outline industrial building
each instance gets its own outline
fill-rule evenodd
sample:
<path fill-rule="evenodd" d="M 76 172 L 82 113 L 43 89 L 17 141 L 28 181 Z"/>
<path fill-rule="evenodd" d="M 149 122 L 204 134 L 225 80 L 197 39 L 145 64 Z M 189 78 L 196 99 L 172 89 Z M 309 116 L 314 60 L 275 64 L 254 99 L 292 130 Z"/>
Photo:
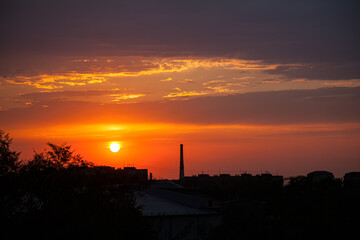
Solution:
<path fill-rule="evenodd" d="M 136 202 L 136 206 L 140 207 L 142 215 L 146 217 L 154 230 L 158 234 L 157 238 L 165 240 L 170 239 L 184 239 L 182 240 L 204 239 L 213 228 L 221 224 L 221 219 L 219 213 L 215 210 L 213 202 L 215 201 L 209 197 L 187 192 L 183 187 L 172 182 L 168 181 L 158 181 L 142 192 L 137 192 Z"/>

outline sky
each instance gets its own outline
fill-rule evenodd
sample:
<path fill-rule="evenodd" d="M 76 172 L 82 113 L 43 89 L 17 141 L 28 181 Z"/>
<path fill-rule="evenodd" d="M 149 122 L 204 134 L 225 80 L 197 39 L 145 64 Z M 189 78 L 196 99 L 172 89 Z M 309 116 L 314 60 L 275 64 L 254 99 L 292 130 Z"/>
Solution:
<path fill-rule="evenodd" d="M 131 166 L 149 169 L 155 178 L 177 178 L 179 174 L 179 145 L 184 144 L 185 175 L 230 173 L 235 174 L 249 173 L 258 174 L 266 172 L 288 176 L 304 175 L 315 170 L 328 170 L 341 177 L 348 172 L 360 170 L 360 2 L 355 0 L 305 0 L 301 1 L 275 0 L 202 1 L 78 0 L 47 1 L 43 0 L 0 0 L 0 127 L 13 137 L 13 149 L 22 152 L 20 158 L 30 160 L 34 151 L 41 152 L 46 148 L 46 143 L 68 144 L 85 159 L 96 164 L 116 167 Z M 109 151 L 109 144 L 119 142 L 122 148 L 116 153 Z"/>

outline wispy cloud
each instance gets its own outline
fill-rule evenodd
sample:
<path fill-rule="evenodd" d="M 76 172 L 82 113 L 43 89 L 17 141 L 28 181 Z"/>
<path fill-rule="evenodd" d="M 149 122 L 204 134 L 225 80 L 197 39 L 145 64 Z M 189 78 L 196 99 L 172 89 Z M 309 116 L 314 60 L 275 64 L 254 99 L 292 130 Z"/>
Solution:
<path fill-rule="evenodd" d="M 94 90 L 72 91 L 46 91 L 38 92 L 23 94 L 18 95 L 17 101 L 26 103 L 24 105 L 36 104 L 40 105 L 44 103 L 56 101 L 65 102 L 72 101 L 91 102 L 112 103 L 110 102 L 123 103 L 129 103 L 128 100 L 132 100 L 131 102 L 135 102 L 134 100 L 146 96 L 146 93 L 138 93 L 133 91 L 125 90 L 118 90 Z"/>
<path fill-rule="evenodd" d="M 324 85 L 329 86 L 360 86 L 360 80 L 356 80 L 352 81 L 340 81 L 328 82 L 324 82 Z"/>
<path fill-rule="evenodd" d="M 241 82 L 238 82 L 222 80 L 212 80 L 204 83 L 203 84 L 207 90 L 208 89 L 215 91 L 213 92 L 215 93 L 228 93 L 230 94 L 237 93 L 241 90 L 239 89 L 247 85 Z"/>
<path fill-rule="evenodd" d="M 170 98 L 187 97 L 198 96 L 211 94 L 210 92 L 204 91 L 185 91 L 181 92 L 178 92 L 170 93 L 167 95 L 162 97 L 166 98 Z"/>
<path fill-rule="evenodd" d="M 103 121 L 132 122 L 192 123 L 197 124 L 246 124 L 254 125 L 263 124 L 267 125 L 288 124 L 341 123 L 353 123 L 358 125 L 360 121 L 360 113 L 358 109 L 360 102 L 360 87 L 354 88 L 336 87 L 311 90 L 291 90 L 272 92 L 257 92 L 242 94 L 234 94 L 227 96 L 210 96 L 214 91 L 187 91 L 181 90 L 168 94 L 164 99 L 179 100 L 193 96 L 204 96 L 184 101 L 166 101 L 162 103 L 156 102 L 147 103 L 141 102 L 130 104 L 113 104 L 111 96 L 108 102 L 102 105 L 92 102 L 78 101 L 73 97 L 68 96 L 105 94 L 104 97 L 113 94 L 125 94 L 117 96 L 125 98 L 129 95 L 137 95 L 142 93 L 119 92 L 115 93 L 97 92 L 58 92 L 59 97 L 64 94 L 65 99 L 71 100 L 71 108 L 68 101 L 51 101 L 56 94 L 52 92 L 40 94 L 36 93 L 23 96 L 24 102 L 35 102 L 27 108 L 2 110 L 0 121 L 0 125 L 9 126 L 23 124 L 23 119 L 27 119 L 26 124 L 41 125 L 50 122 L 76 121 L 85 123 Z M 38 106 L 47 105 L 46 112 Z"/>
<path fill-rule="evenodd" d="M 71 73 L 59 74 L 44 74 L 33 76 L 17 76 L 11 79 L 6 79 L 7 84 L 22 85 L 26 85 L 41 89 L 53 89 L 62 88 L 66 85 L 71 86 L 83 86 L 89 84 L 101 83 L 107 80 L 105 77 L 97 74 L 84 73 L 70 72 Z"/>
<path fill-rule="evenodd" d="M 282 82 L 278 80 L 262 80 L 262 82 L 260 83 L 267 84 L 278 84 Z"/>
<path fill-rule="evenodd" d="M 109 95 L 115 99 L 111 100 L 114 102 L 118 102 L 122 100 L 134 99 L 139 98 L 145 96 L 145 94 L 111 94 L 113 95 Z"/>
<path fill-rule="evenodd" d="M 165 79 L 159 80 L 162 82 L 168 82 L 174 80 L 170 77 Z"/>
<path fill-rule="evenodd" d="M 191 83 L 195 83 L 195 81 L 194 80 L 189 78 L 186 78 L 183 80 L 179 82 Z"/>
<path fill-rule="evenodd" d="M 92 59 L 82 59 L 72 60 L 77 64 L 83 65 L 72 66 L 71 64 L 64 68 L 71 71 L 60 73 L 32 74 L 24 75 L 13 73 L 8 76 L 0 77 L 9 84 L 27 85 L 42 89 L 51 89 L 62 88 L 67 85 L 70 86 L 83 86 L 90 84 L 102 83 L 106 81 L 110 78 L 119 77 L 134 77 L 146 75 L 162 74 L 167 73 L 182 72 L 197 69 L 206 69 L 219 68 L 227 70 L 263 70 L 274 69 L 283 65 L 266 64 L 261 61 L 218 58 L 150 58 L 130 57 L 127 61 L 123 58 L 116 58 L 109 62 L 109 59 L 105 61 L 101 61 L 96 58 Z M 159 81 L 173 81 L 172 76 Z M 194 82 L 189 77 L 183 80 L 189 83 Z"/>

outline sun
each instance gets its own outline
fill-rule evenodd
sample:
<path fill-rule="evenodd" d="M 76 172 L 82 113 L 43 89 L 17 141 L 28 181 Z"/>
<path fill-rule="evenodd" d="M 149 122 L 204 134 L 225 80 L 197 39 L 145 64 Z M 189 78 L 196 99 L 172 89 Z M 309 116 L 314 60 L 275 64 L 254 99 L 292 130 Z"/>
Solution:
<path fill-rule="evenodd" d="M 112 144 L 111 142 L 110 149 L 112 152 L 118 152 L 120 149 L 120 144 L 116 142 L 113 142 Z"/>

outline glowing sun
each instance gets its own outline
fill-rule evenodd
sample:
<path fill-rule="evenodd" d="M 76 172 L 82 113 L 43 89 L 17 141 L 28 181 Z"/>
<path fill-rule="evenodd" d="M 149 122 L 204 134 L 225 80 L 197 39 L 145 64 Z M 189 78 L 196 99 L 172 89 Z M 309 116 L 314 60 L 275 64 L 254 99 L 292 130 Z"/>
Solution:
<path fill-rule="evenodd" d="M 110 150 L 113 152 L 118 152 L 120 149 L 120 145 L 117 143 L 115 142 L 110 145 Z"/>

